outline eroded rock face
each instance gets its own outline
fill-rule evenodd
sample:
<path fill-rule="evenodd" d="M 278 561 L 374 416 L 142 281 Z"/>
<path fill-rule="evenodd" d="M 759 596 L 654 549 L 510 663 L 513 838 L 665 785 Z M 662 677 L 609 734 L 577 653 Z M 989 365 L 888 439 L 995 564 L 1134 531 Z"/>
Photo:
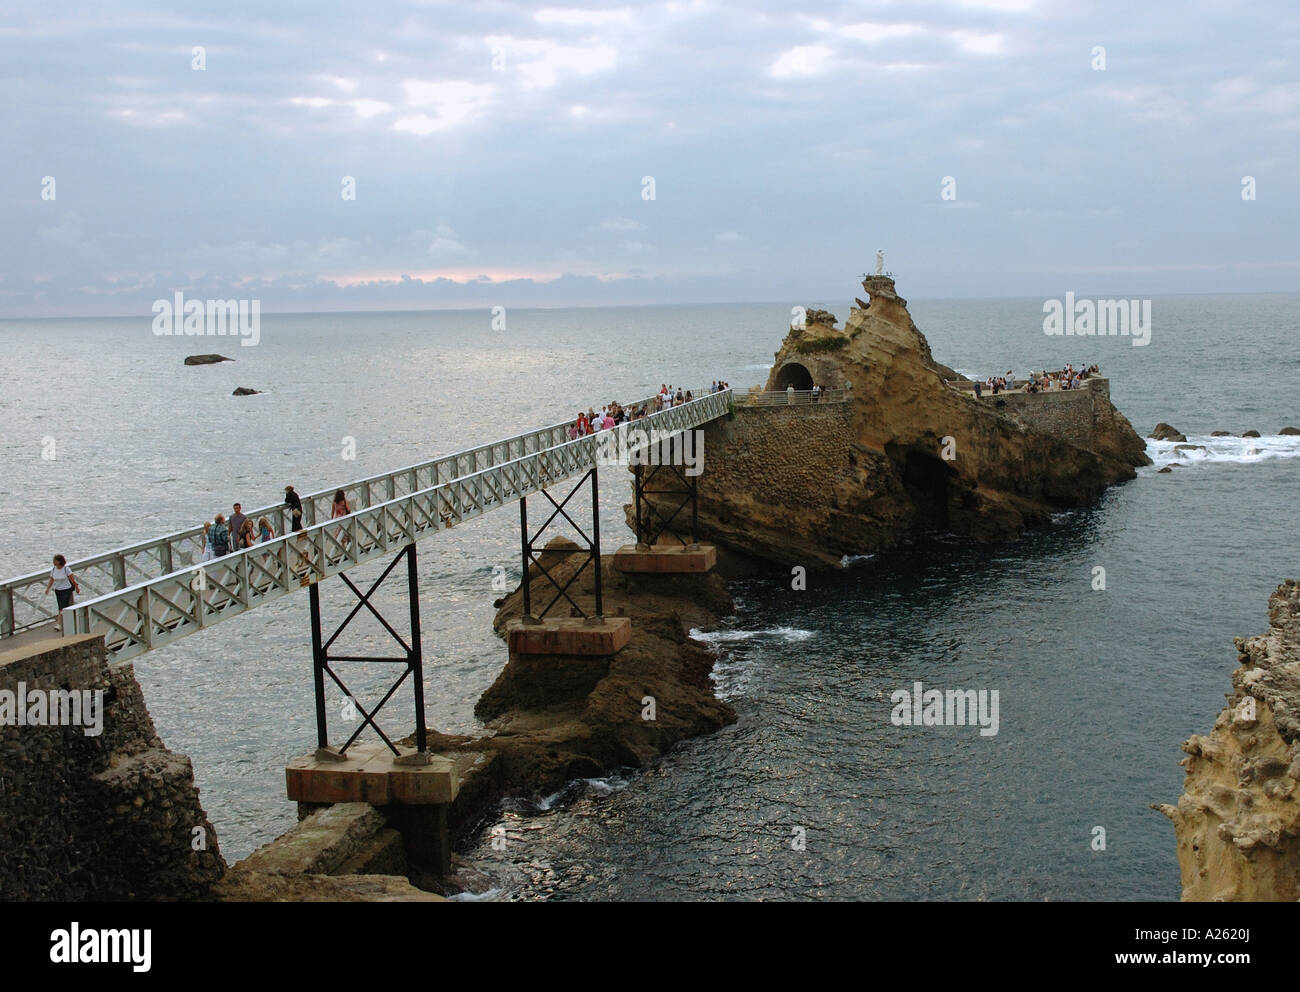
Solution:
<path fill-rule="evenodd" d="M 864 281 L 871 306 L 853 308 L 842 329 L 810 320 L 804 329 L 790 332 L 778 350 L 766 390 L 819 386 L 845 390 L 846 403 L 756 407 L 740 405 L 732 418 L 713 422 L 705 429 L 705 467 L 700 479 L 699 536 L 738 552 L 784 564 L 835 565 L 843 555 L 876 552 L 925 531 L 952 533 L 986 541 L 1016 537 L 1025 527 L 1048 522 L 1053 511 L 1092 502 L 1110 485 L 1135 477 L 1135 467 L 1149 463 L 1143 441 L 1109 401 L 1108 382 L 1094 377 L 1084 389 L 1051 394 L 983 396 L 944 384 L 962 377 L 936 361 L 889 277 L 869 276 Z M 660 510 L 671 513 L 673 502 L 661 498 Z"/>
<path fill-rule="evenodd" d="M 1233 693 L 1209 735 L 1194 735 L 1184 743 L 1185 787 L 1177 805 L 1156 807 L 1174 822 L 1184 901 L 1295 901 L 1300 899 L 1300 584 L 1288 579 L 1269 599 L 1269 632 L 1251 638 L 1236 638 L 1239 666 L 1232 674 Z"/>

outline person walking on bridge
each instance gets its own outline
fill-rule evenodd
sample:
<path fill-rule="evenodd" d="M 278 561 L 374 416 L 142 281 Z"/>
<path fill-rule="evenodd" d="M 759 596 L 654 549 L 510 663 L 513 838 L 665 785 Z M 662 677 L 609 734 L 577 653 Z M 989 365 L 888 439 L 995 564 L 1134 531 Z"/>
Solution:
<path fill-rule="evenodd" d="M 344 517 L 352 512 L 343 489 L 338 489 L 334 496 L 331 512 L 331 519 Z M 335 530 L 335 538 L 345 545 L 350 542 L 350 536 L 342 526 Z"/>
<path fill-rule="evenodd" d="M 234 502 L 233 507 L 233 512 L 228 522 L 229 529 L 232 539 L 232 546 L 236 548 L 244 548 L 244 525 L 247 520 L 246 516 L 242 513 L 242 508 L 240 502 Z"/>
<path fill-rule="evenodd" d="M 230 533 L 223 515 L 219 513 L 214 517 L 214 522 L 209 532 L 213 550 L 213 555 L 218 558 L 228 554 L 231 549 Z"/>
<path fill-rule="evenodd" d="M 303 529 L 303 511 L 300 497 L 296 493 L 292 485 L 285 485 L 285 502 L 290 512 L 291 520 L 291 530 L 296 532 Z"/>
<path fill-rule="evenodd" d="M 56 554 L 53 558 L 53 567 L 51 571 L 45 594 L 49 593 L 51 588 L 54 589 L 59 613 L 56 621 L 58 632 L 63 633 L 62 611 L 72 605 L 74 601 L 74 591 L 79 595 L 81 591 L 76 578 L 68 567 L 64 555 Z"/>

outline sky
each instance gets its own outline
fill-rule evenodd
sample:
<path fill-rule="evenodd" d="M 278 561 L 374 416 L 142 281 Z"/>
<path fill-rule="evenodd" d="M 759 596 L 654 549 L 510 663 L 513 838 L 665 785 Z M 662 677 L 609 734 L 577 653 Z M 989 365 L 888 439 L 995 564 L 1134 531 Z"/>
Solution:
<path fill-rule="evenodd" d="M 706 0 L 570 6 L 513 3 L 123 2 L 87 5 L 5 0 L 0 22 L 0 317 L 149 314 L 159 298 L 258 299 L 263 312 L 850 299 L 879 248 L 907 298 L 1265 292 L 1300 289 L 1300 6 L 1292 0 L 1252 3 L 1017 0 L 742 4 Z"/>

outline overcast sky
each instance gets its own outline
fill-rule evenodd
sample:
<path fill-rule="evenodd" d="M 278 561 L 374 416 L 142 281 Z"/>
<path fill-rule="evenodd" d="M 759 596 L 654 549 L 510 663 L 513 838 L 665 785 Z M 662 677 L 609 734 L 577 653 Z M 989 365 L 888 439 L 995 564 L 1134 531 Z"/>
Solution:
<path fill-rule="evenodd" d="M 265 311 L 849 298 L 880 247 L 905 297 L 1284 291 L 1299 289 L 1300 6 L 1292 0 L 1259 3 L 1014 0 L 848 3 L 651 2 L 599 7 L 474 3 L 175 2 L 75 5 L 7 0 L 0 14 L 0 316 L 149 313 L 153 300 L 173 295 L 260 299 Z M 1245 176 L 1254 177 L 1256 199 L 1242 198 Z M 344 176 L 355 179 L 355 199 L 344 199 Z"/>

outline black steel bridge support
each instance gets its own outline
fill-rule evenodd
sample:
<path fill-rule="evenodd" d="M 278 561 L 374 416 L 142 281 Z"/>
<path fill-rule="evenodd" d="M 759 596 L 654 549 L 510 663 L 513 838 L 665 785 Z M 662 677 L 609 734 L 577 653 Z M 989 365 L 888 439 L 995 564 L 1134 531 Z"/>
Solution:
<path fill-rule="evenodd" d="M 557 503 L 547 490 L 542 489 L 541 493 L 555 508 L 535 533 L 530 534 L 527 511 L 527 497 L 521 497 L 519 501 L 520 511 L 523 607 L 523 623 L 538 623 L 561 598 L 567 600 L 574 612 L 591 622 L 599 622 L 603 617 L 599 512 L 598 470 L 594 465 L 577 483 L 567 497 Z M 557 516 L 562 516 L 573 528 L 586 545 L 587 557 L 569 579 L 562 584 L 537 560 L 539 542 L 544 532 L 556 521 Z M 587 567 L 594 564 L 594 615 L 588 615 L 569 595 L 568 590 Z M 575 522 L 566 509 L 570 501 L 590 483 L 593 520 L 590 536 Z M 536 566 L 557 592 L 541 611 L 534 615 L 529 566 Z"/>
<path fill-rule="evenodd" d="M 318 748 L 329 748 L 325 688 L 327 675 L 352 702 L 363 720 L 338 752 L 343 755 L 365 728 L 370 726 L 396 756 L 399 751 L 374 718 L 407 679 L 411 679 L 414 694 L 417 752 L 424 755 L 427 751 L 423 688 L 423 667 L 419 608 L 416 545 L 412 542 L 402 550 L 364 594 L 343 572 L 338 575 L 359 600 L 336 630 L 326 639 L 323 634 L 318 582 L 312 582 L 309 589 Z M 332 655 L 330 648 L 364 606 L 389 633 L 402 649 L 401 657 Z M 367 710 L 355 697 L 332 666 L 341 662 L 402 664 L 402 672 L 373 710 Z M 370 598 L 404 558 L 407 564 L 407 589 L 409 601 L 409 644 L 379 612 Z"/>
<path fill-rule="evenodd" d="M 654 545 L 664 533 L 670 534 L 688 548 L 698 548 L 698 478 L 683 471 L 683 467 L 673 464 L 643 465 L 634 465 L 634 505 L 637 547 L 643 551 Z M 689 504 L 690 510 L 690 541 L 686 541 L 673 524 Z M 665 516 L 648 496 L 664 496 L 679 500 L 670 513 Z M 666 477 L 656 484 L 659 473 L 666 473 Z M 649 488 L 655 484 L 670 488 Z"/>

